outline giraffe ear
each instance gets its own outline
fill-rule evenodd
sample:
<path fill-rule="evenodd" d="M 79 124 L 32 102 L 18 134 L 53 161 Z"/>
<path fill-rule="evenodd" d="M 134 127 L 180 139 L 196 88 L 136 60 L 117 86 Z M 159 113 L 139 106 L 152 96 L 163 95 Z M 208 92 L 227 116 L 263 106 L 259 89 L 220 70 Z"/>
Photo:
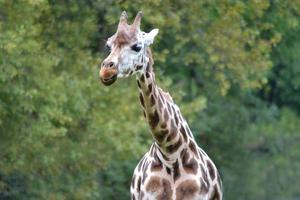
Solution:
<path fill-rule="evenodd" d="M 149 46 L 150 45 L 154 42 L 154 39 L 157 34 L 158 34 L 159 30 L 160 29 L 154 29 L 152 30 L 148 33 L 145 34 L 145 44 Z"/>

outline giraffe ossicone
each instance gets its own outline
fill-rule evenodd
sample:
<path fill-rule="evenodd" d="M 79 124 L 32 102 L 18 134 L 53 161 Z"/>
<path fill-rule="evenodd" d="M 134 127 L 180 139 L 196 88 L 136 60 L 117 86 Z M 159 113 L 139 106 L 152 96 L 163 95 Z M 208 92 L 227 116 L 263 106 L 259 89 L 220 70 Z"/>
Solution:
<path fill-rule="evenodd" d="M 122 12 L 116 33 L 109 38 L 106 44 L 110 51 L 109 55 L 103 60 L 99 74 L 101 81 L 104 85 L 111 85 L 120 77 L 128 77 L 132 75 L 136 75 L 139 92 L 139 97 L 145 118 L 149 126 L 154 142 L 148 151 L 141 160 L 134 171 L 130 189 L 132 200 L 222 200 L 222 183 L 218 172 L 213 162 L 203 150 L 197 145 L 192 133 L 178 106 L 174 103 L 170 95 L 162 90 L 156 84 L 153 69 L 153 60 L 150 47 L 158 33 L 158 29 L 154 29 L 148 33 L 141 31 L 140 28 L 142 13 L 138 12 L 133 23 L 129 26 L 126 12 Z"/>

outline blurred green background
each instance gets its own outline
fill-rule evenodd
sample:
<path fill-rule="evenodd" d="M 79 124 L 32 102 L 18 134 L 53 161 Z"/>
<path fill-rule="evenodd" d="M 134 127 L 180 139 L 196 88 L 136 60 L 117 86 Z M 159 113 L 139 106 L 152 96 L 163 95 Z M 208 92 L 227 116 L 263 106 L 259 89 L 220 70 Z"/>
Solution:
<path fill-rule="evenodd" d="M 159 28 L 160 32 L 153 46 L 156 76 L 160 86 L 171 94 L 189 122 L 198 143 L 211 157 L 219 168 L 223 180 L 225 200 L 300 200 L 300 18 L 300 0 L 239 0 L 149 0 L 145 1 L 77 0 L 0 0 L 0 199 L 80 199 L 129 200 L 129 186 L 133 170 L 141 156 L 148 150 L 152 141 L 138 101 L 138 94 L 135 78 L 117 81 L 112 87 L 103 87 L 98 78 L 98 65 L 107 54 L 104 47 L 105 39 L 115 32 L 121 10 L 126 10 L 131 21 L 138 10 L 143 10 L 142 30 L 149 31 L 153 28 Z"/>

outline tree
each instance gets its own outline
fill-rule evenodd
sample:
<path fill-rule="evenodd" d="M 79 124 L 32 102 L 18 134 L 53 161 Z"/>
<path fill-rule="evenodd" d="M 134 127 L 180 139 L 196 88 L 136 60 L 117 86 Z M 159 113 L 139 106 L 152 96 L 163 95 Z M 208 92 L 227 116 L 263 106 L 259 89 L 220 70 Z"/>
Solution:
<path fill-rule="evenodd" d="M 126 10 L 131 18 L 141 9 L 144 14 L 142 29 L 148 31 L 155 27 L 161 30 L 154 44 L 155 71 L 160 85 L 170 92 L 188 120 L 198 143 L 216 162 L 222 175 L 226 199 L 264 199 L 297 198 L 298 175 L 296 171 L 299 167 L 297 146 L 299 130 L 299 116 L 290 109 L 299 113 L 298 81 L 299 27 L 299 1 L 231 1 L 227 0 L 211 1 L 160 1 L 156 0 L 139 2 L 98 0 L 84 1 L 16 1 L 0 0 L 0 199 L 128 199 L 130 178 L 138 160 L 148 149 L 152 141 L 138 103 L 136 80 L 120 80 L 108 89 L 99 84 L 97 66 L 105 56 L 104 42 L 115 30 L 121 10 Z"/>

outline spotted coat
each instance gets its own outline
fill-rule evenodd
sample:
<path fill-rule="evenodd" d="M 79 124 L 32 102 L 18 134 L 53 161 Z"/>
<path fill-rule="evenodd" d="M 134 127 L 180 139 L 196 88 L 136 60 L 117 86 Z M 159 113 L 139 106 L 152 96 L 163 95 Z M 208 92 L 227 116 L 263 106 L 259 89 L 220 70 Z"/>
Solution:
<path fill-rule="evenodd" d="M 218 172 L 214 164 L 208 156 L 196 143 L 192 133 L 185 119 L 183 118 L 179 108 L 173 101 L 170 95 L 161 90 L 155 83 L 155 77 L 150 67 L 138 77 L 137 82 L 139 89 L 139 98 L 143 109 L 144 115 L 148 123 L 155 142 L 151 146 L 150 150 L 146 153 L 137 166 L 134 172 L 131 184 L 131 199 L 135 200 L 139 199 L 144 200 L 210 200 L 222 200 L 222 183 Z"/>

